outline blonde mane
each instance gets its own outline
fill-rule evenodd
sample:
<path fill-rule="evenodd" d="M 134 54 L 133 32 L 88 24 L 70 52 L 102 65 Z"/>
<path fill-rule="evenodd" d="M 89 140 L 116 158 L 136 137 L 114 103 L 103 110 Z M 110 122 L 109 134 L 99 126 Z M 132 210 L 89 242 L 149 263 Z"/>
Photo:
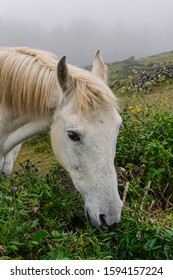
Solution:
<path fill-rule="evenodd" d="M 19 115 L 25 113 L 36 115 L 44 114 L 49 112 L 51 99 L 58 89 L 57 68 L 57 59 L 50 53 L 33 49 L 25 48 L 0 48 L 0 106 L 3 108 L 8 108 L 15 114 Z M 113 94 L 106 85 L 106 84 L 94 75 L 89 72 L 70 65 L 68 65 L 70 74 L 72 78 L 71 88 L 75 88 L 75 94 L 73 94 L 73 100 L 75 108 L 80 114 L 84 115 L 88 114 L 88 111 L 92 109 L 96 109 L 101 106 L 104 108 L 106 107 L 115 107 L 117 110 L 117 100 Z"/>

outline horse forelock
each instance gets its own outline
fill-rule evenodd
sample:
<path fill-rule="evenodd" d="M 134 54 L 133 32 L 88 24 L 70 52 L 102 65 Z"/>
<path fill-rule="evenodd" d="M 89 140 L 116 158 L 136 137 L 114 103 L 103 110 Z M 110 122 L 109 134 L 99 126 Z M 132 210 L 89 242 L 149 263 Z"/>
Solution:
<path fill-rule="evenodd" d="M 70 72 L 73 78 L 75 86 L 75 94 L 73 94 L 73 102 L 74 108 L 77 112 L 79 114 L 83 117 L 85 117 L 89 116 L 91 111 L 95 111 L 98 109 L 104 109 L 102 110 L 110 109 L 114 109 L 119 110 L 118 104 L 118 100 L 106 84 L 99 78 L 94 74 L 85 70 L 71 67 Z"/>
<path fill-rule="evenodd" d="M 22 114 L 24 113 L 38 115 L 44 114 L 52 109 L 50 105 L 52 97 L 58 89 L 57 70 L 57 61 L 52 54 L 46 52 L 33 49 L 23 48 L 0 48 L 0 106 L 12 110 L 16 114 Z M 70 74 L 72 78 L 72 82 L 70 86 L 70 89 L 74 107 L 77 113 L 83 116 L 87 116 L 91 110 L 95 110 L 98 108 L 115 107 L 117 110 L 117 100 L 114 95 L 109 89 L 106 84 L 93 74 L 89 72 L 70 65 L 68 65 Z M 75 90 L 75 93 L 71 93 Z"/>

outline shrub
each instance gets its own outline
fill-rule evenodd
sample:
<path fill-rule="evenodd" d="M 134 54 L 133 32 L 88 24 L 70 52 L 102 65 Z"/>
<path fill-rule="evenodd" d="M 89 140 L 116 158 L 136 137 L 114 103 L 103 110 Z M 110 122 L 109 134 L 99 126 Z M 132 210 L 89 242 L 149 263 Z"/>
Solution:
<path fill-rule="evenodd" d="M 126 112 L 123 115 L 123 121 L 124 127 L 120 133 L 118 139 L 116 156 L 115 160 L 115 164 L 127 168 L 132 183 L 136 182 L 139 188 L 145 188 L 146 184 L 150 181 L 152 182 L 152 199 L 164 198 L 163 205 L 168 197 L 172 202 L 173 176 L 173 115 L 167 112 L 156 111 L 154 112 L 149 112 L 145 114 L 141 112 L 136 115 Z"/>

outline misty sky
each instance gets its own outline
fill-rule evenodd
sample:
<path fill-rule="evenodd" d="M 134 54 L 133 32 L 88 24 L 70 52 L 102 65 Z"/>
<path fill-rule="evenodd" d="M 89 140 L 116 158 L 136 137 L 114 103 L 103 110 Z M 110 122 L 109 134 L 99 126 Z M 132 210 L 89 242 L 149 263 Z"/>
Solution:
<path fill-rule="evenodd" d="M 78 65 L 87 65 L 91 64 L 93 54 L 96 49 L 100 49 L 106 62 L 110 62 L 125 59 L 133 55 L 137 57 L 141 57 L 167 51 L 173 50 L 173 0 L 0 0 L 0 46 L 11 46 L 22 45 L 49 50 L 55 53 L 59 56 L 63 55 L 67 55 L 69 62 Z"/>

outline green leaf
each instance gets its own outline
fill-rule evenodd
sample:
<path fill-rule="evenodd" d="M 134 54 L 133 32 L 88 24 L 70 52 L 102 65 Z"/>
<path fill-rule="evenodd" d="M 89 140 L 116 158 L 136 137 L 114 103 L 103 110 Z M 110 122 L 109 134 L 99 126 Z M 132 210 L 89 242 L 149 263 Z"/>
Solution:
<path fill-rule="evenodd" d="M 37 219 L 33 221 L 31 227 L 31 228 L 35 227 L 39 225 L 39 219 Z"/>
<path fill-rule="evenodd" d="M 14 240 L 14 241 L 9 242 L 13 245 L 18 246 L 24 245 L 24 243 L 19 242 Z"/>
<path fill-rule="evenodd" d="M 144 246 L 145 249 L 150 251 L 151 250 L 152 250 L 155 245 L 157 241 L 157 238 L 153 238 L 155 239 L 152 239 L 146 242 L 146 244 Z"/>
<path fill-rule="evenodd" d="M 50 234 L 46 231 L 42 230 L 39 230 L 35 232 L 32 237 L 32 240 L 37 241 L 39 243 L 41 243 L 43 239 L 49 235 Z"/>
<path fill-rule="evenodd" d="M 14 250 L 18 250 L 17 246 L 13 245 L 11 245 L 7 247 L 7 250 L 14 251 Z"/>

